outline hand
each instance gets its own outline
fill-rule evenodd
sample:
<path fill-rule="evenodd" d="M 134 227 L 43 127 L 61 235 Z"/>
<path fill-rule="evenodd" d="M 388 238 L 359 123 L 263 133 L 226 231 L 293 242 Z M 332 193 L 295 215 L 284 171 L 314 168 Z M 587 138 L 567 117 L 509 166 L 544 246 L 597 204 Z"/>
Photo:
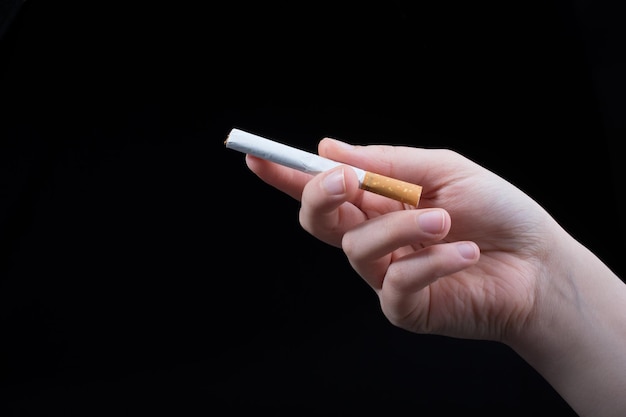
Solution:
<path fill-rule="evenodd" d="M 521 329 L 533 310 L 536 288 L 546 269 L 544 261 L 559 227 L 541 207 L 523 192 L 493 173 L 452 151 L 386 146 L 352 146 L 325 138 L 319 145 L 320 155 L 374 172 L 422 185 L 423 193 L 418 209 L 359 189 L 356 175 L 350 168 L 342 167 L 313 176 L 247 155 L 248 167 L 267 183 L 301 201 L 300 222 L 303 228 L 320 240 L 343 249 L 352 267 L 378 294 L 383 312 L 394 325 L 419 333 L 434 333 L 458 337 L 503 340 Z"/>

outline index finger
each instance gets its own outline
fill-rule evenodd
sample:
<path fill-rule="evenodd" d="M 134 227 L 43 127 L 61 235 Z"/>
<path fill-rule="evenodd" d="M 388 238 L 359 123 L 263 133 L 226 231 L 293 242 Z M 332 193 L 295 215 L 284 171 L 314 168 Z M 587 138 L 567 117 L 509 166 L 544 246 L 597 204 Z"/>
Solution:
<path fill-rule="evenodd" d="M 309 174 L 248 154 L 246 154 L 245 160 L 248 168 L 262 180 L 266 183 L 272 186 L 299 201 L 301 201 L 303 189 L 313 176 Z"/>

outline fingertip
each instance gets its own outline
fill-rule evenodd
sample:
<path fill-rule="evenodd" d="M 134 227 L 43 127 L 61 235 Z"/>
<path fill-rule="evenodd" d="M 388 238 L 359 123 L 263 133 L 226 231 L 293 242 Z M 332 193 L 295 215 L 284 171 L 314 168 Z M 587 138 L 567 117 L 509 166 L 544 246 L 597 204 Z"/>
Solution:
<path fill-rule="evenodd" d="M 480 255 L 480 251 L 477 245 L 473 242 L 466 241 L 468 242 L 459 242 L 455 245 L 460 255 L 465 259 L 471 261 L 477 261 Z"/>
<path fill-rule="evenodd" d="M 343 165 L 322 174 L 321 185 L 324 191 L 329 195 L 334 197 L 343 196 L 347 194 L 351 194 L 350 190 L 354 188 L 358 188 L 358 179 L 353 169 L 345 169 L 349 167 Z"/>
<path fill-rule="evenodd" d="M 354 145 L 349 144 L 349 143 L 336 139 L 327 137 L 322 140 L 326 144 L 339 147 L 346 150 L 350 150 L 354 148 Z"/>
<path fill-rule="evenodd" d="M 334 169 L 327 173 L 322 180 L 322 186 L 327 194 L 335 196 L 343 195 L 346 191 L 345 176 L 345 171 L 343 167 L 338 168 L 340 169 Z"/>
<path fill-rule="evenodd" d="M 432 209 L 419 212 L 417 219 L 418 224 L 421 230 L 424 232 L 435 235 L 439 235 L 446 234 L 449 229 L 450 222 L 448 213 L 442 209 Z"/>
<path fill-rule="evenodd" d="M 262 162 L 263 161 L 262 159 L 250 154 L 246 154 L 245 157 L 245 162 L 248 167 L 249 168 L 254 171 L 254 169 L 258 167 Z"/>
<path fill-rule="evenodd" d="M 339 140 L 332 138 L 326 137 L 321 140 L 318 145 L 318 150 L 319 154 L 323 156 L 334 155 L 343 151 L 347 151 L 354 150 L 355 146 Z"/>

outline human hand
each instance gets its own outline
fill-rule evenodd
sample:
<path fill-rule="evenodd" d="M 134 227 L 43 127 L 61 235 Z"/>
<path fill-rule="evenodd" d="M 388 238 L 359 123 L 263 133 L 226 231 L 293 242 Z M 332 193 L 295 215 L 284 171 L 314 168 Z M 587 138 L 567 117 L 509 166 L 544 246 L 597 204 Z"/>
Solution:
<path fill-rule="evenodd" d="M 572 237 L 532 198 L 504 179 L 453 151 L 393 146 L 351 146 L 328 138 L 319 143 L 319 155 L 369 171 L 421 185 L 423 189 L 418 209 L 394 200 L 361 190 L 352 168 L 339 167 L 314 176 L 247 155 L 248 167 L 264 181 L 300 201 L 299 219 L 303 228 L 324 242 L 342 248 L 353 268 L 377 292 L 383 312 L 393 325 L 418 333 L 430 333 L 462 338 L 500 341 L 512 347 L 548 381 L 581 416 L 622 416 L 626 401 L 621 394 L 625 385 L 626 365 L 622 348 L 626 342 L 626 286 L 599 258 Z"/>
<path fill-rule="evenodd" d="M 462 156 L 450 150 L 384 146 L 353 146 L 325 138 L 319 145 L 320 155 L 374 172 L 422 185 L 423 191 L 419 209 L 359 189 L 357 177 L 351 169 L 337 168 L 314 177 L 247 155 L 247 164 L 252 171 L 269 184 L 301 201 L 299 219 L 303 228 L 324 242 L 342 248 L 353 268 L 378 294 L 383 312 L 393 324 L 414 332 L 443 334 L 457 337 L 502 340 L 511 332 L 517 332 L 532 313 L 536 288 L 546 268 L 544 260 L 558 227 L 552 218 L 530 197 L 502 178 Z"/>

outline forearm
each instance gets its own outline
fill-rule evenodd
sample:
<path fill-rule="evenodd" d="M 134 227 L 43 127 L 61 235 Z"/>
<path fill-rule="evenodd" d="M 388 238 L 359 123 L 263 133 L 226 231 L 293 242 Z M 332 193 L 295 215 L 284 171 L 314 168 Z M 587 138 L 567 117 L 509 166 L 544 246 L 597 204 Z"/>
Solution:
<path fill-rule="evenodd" d="M 626 285 L 605 265 L 595 255 L 563 233 L 559 244 L 563 249 L 557 249 L 551 257 L 551 271 L 557 272 L 540 282 L 537 294 L 537 310 L 526 326 L 527 330 L 509 344 L 553 386 L 580 416 L 606 417 L 611 416 L 623 416 L 626 411 Z"/>

